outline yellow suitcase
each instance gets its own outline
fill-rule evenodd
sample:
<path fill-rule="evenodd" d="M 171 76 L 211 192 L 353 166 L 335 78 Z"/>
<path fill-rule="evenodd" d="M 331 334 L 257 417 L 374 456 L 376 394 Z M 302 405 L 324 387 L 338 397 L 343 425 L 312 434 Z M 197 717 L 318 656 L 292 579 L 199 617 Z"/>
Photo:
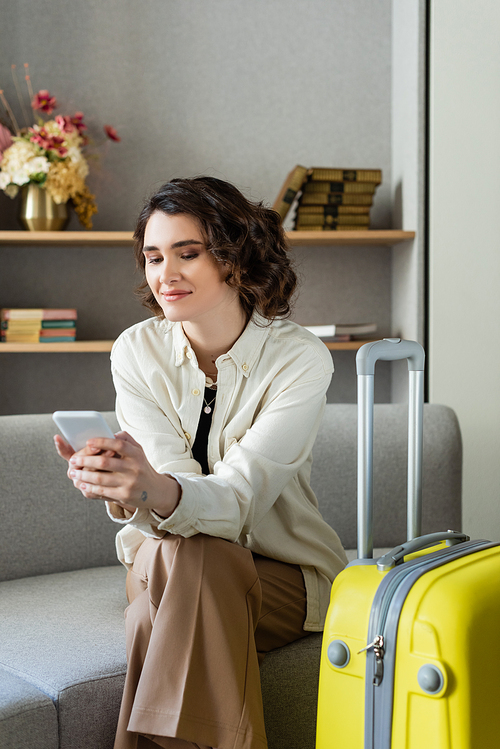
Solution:
<path fill-rule="evenodd" d="M 423 349 L 417 343 L 393 339 L 367 344 L 358 351 L 358 558 L 335 579 L 323 639 L 320 671 L 316 749 L 488 749 L 500 746 L 500 546 L 486 541 L 471 541 L 462 533 L 449 531 L 420 537 L 423 377 Z M 408 541 L 378 560 L 373 560 L 372 517 L 373 385 L 375 363 L 378 359 L 409 358 L 410 380 L 408 498 Z"/>

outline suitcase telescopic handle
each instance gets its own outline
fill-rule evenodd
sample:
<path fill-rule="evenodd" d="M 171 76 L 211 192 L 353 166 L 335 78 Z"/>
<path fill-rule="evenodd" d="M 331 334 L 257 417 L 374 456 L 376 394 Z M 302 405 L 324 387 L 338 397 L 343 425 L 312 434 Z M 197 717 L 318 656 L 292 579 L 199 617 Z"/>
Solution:
<path fill-rule="evenodd" d="M 388 571 L 403 561 L 405 556 L 419 551 L 435 545 L 442 541 L 447 541 L 448 546 L 469 541 L 470 537 L 463 533 L 454 531 L 449 531 L 445 532 L 438 532 L 422 536 L 406 542 L 396 547 L 376 561 L 378 570 L 383 572 Z"/>
<path fill-rule="evenodd" d="M 356 362 L 358 389 L 358 559 L 369 559 L 373 557 L 373 418 L 375 365 L 378 360 L 393 361 L 407 359 L 409 374 L 408 454 L 407 503 L 407 536 L 409 540 L 419 537 L 421 530 L 422 481 L 423 426 L 423 373 L 426 353 L 418 342 L 396 338 L 389 338 L 365 344 L 357 351 Z"/>

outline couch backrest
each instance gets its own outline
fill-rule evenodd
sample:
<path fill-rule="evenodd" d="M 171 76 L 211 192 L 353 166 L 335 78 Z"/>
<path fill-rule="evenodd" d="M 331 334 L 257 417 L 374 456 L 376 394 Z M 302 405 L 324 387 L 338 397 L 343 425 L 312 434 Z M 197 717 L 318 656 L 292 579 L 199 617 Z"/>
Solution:
<path fill-rule="evenodd" d="M 337 530 L 345 548 L 354 550 L 357 545 L 356 525 L 357 503 L 357 404 L 328 405 L 313 451 L 312 485 L 317 495 L 323 516 Z M 453 529 L 461 531 L 462 449 L 460 429 L 455 413 L 444 405 L 424 404 L 424 422 L 422 533 Z M 406 540 L 407 429 L 408 423 L 407 406 L 400 404 L 382 404 L 374 406 L 374 464 L 373 469 L 374 501 L 374 546 L 379 547 L 392 547 Z"/>
<path fill-rule="evenodd" d="M 0 509 L 2 520 L 0 542 L 0 580 L 113 564 L 117 563 L 114 542 L 117 526 L 108 517 L 102 502 L 85 500 L 66 477 L 66 464 L 55 452 L 52 437 L 57 431 L 50 415 L 0 416 Z M 346 548 L 356 548 L 356 405 L 328 404 L 314 451 L 312 483 L 318 497 L 323 515 L 338 532 Z M 461 440 L 457 421 L 453 412 L 444 406 L 426 405 L 424 412 L 424 531 L 461 528 Z M 375 541 L 377 546 L 392 546 L 405 539 L 406 447 L 407 414 L 405 406 L 379 404 L 375 409 Z M 106 413 L 106 418 L 114 432 L 119 429 L 113 413 Z"/>
<path fill-rule="evenodd" d="M 58 432 L 50 414 L 0 416 L 0 509 L 2 520 L 0 531 L 0 580 L 14 579 L 27 576 L 107 565 L 117 563 L 114 542 L 117 527 L 108 517 L 102 501 L 86 501 L 66 476 L 67 464 L 56 453 L 52 436 Z M 120 429 L 113 414 L 105 414 L 114 432 Z"/>

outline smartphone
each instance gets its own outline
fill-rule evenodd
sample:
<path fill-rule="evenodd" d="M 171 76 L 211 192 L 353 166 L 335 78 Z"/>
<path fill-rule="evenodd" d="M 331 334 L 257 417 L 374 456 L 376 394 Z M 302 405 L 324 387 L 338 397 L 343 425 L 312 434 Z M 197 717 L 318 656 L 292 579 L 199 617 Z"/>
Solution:
<path fill-rule="evenodd" d="M 66 441 L 77 451 L 85 447 L 87 440 L 98 437 L 114 438 L 114 434 L 106 422 L 102 414 L 96 411 L 57 411 L 53 413 L 53 419 Z"/>

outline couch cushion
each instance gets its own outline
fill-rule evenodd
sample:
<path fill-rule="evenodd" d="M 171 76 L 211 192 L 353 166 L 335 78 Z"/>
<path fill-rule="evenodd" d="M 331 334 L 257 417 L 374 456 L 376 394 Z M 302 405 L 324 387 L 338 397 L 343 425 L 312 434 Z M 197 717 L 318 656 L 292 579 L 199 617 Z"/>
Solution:
<path fill-rule="evenodd" d="M 265 722 L 269 749 L 315 749 L 315 739 L 318 683 L 322 637 L 322 633 L 313 633 L 302 639 L 267 654 L 261 666 L 261 677 Z"/>
<path fill-rule="evenodd" d="M 50 415 L 0 416 L 0 464 L 2 468 L 2 479 L 0 483 L 0 508 L 2 515 L 2 541 L 0 545 L 0 581 L 69 570 L 117 564 L 114 542 L 117 526 L 108 517 L 103 503 L 85 500 L 66 475 L 66 463 L 55 452 L 53 437 L 57 429 Z M 113 414 L 106 415 L 113 430 L 118 431 L 118 425 Z"/>
<path fill-rule="evenodd" d="M 21 678 L 0 668 L 0 746 L 5 749 L 58 749 L 59 741 L 56 709 L 51 699 L 45 694 Z"/>
<path fill-rule="evenodd" d="M 41 689 L 44 705 L 51 706 L 53 700 L 58 712 L 61 749 L 112 748 L 126 669 L 125 641 L 123 612 L 127 604 L 125 594 L 125 569 L 120 566 L 68 572 L 0 583 L 0 608 L 2 612 L 2 637 L 0 641 L 0 664 L 36 695 Z M 312 634 L 297 642 L 267 654 L 261 668 L 262 685 L 270 749 L 313 749 L 316 714 L 317 681 L 322 634 Z"/>
<path fill-rule="evenodd" d="M 126 668 L 124 621 L 123 613 L 127 604 L 125 594 L 125 569 L 120 565 L 9 581 L 0 584 L 0 609 L 2 613 L 2 636 L 0 640 L 0 665 L 40 690 L 53 700 L 58 711 L 61 749 L 80 749 L 84 747 L 112 748 Z"/>

